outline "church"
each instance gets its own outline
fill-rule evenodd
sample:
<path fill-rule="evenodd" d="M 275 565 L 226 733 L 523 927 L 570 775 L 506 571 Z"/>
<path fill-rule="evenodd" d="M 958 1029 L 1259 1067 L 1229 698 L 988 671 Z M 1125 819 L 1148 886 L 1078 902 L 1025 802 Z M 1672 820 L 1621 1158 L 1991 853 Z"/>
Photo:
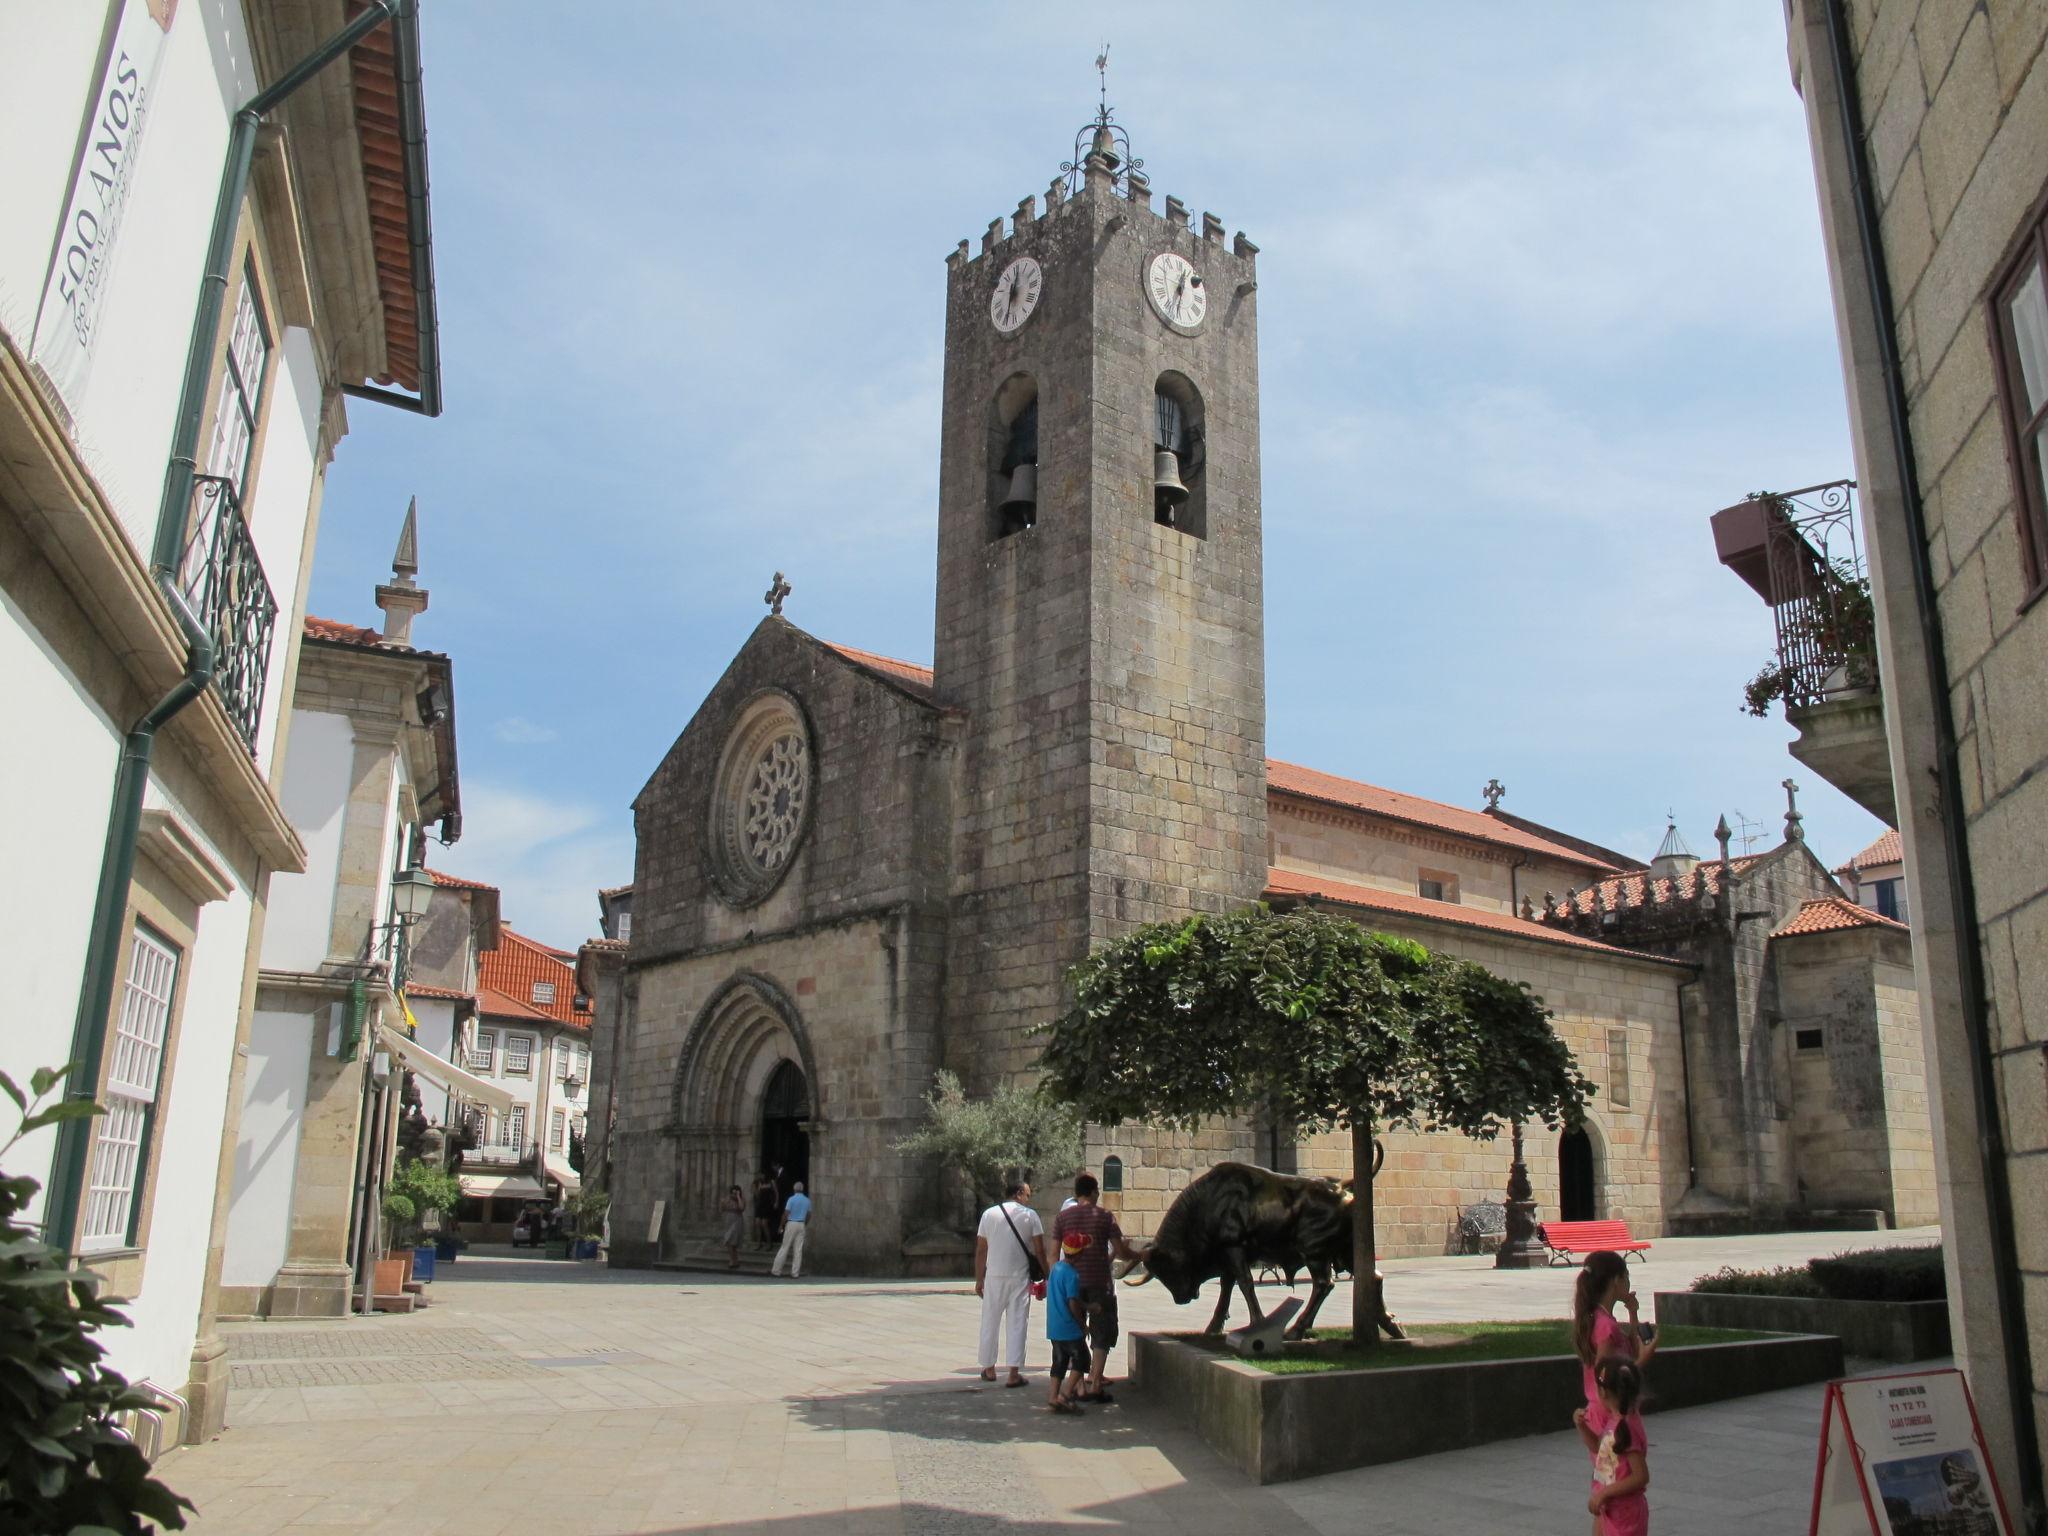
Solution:
<path fill-rule="evenodd" d="M 920 1123 L 936 1071 L 950 1068 L 975 1092 L 1032 1076 L 1039 1028 L 1060 1012 L 1068 968 L 1136 925 L 1258 903 L 1317 906 L 1466 957 L 1533 986 L 1599 1091 L 1583 1128 L 1531 1131 L 1528 1165 L 1543 1216 L 1626 1218 L 1639 1233 L 1754 1229 L 1796 1222 L 1910 1225 L 1934 1219 L 1933 1170 L 1907 928 L 1850 903 L 1800 835 L 1796 807 L 1775 850 L 1699 860 L 1675 836 L 1647 863 L 1502 810 L 1466 810 L 1266 756 L 1256 245 L 1150 186 L 1107 110 L 1084 131 L 1066 173 L 948 256 L 935 637 L 930 668 L 814 638 L 781 615 L 785 586 L 635 799 L 637 850 L 619 1008 L 598 1050 L 616 1265 L 683 1261 L 715 1226 L 721 1193 L 776 1165 L 817 1199 L 810 1259 L 821 1272 L 949 1273 L 966 1260 L 939 1170 L 893 1150 Z M 1147 1234 L 1188 1179 L 1223 1158 L 1348 1175 L 1348 1143 L 1248 1122 L 1193 1133 L 1090 1127 L 1088 1158 L 1128 1231 Z M 1382 1254 L 1449 1251 L 1466 1207 L 1502 1198 L 1508 1148 L 1423 1133 L 1390 1135 L 1377 1191 Z"/>

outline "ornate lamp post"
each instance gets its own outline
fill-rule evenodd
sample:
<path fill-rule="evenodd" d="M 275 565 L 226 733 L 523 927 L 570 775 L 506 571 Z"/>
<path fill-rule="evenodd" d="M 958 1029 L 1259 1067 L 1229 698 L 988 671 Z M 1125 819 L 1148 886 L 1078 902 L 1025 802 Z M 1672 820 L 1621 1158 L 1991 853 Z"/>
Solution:
<path fill-rule="evenodd" d="M 1523 1126 L 1518 1119 L 1512 1125 L 1513 1156 L 1506 1192 L 1505 1215 L 1506 1233 L 1495 1257 L 1496 1268 L 1548 1267 L 1549 1255 L 1536 1234 L 1536 1207 L 1524 1157 Z"/>

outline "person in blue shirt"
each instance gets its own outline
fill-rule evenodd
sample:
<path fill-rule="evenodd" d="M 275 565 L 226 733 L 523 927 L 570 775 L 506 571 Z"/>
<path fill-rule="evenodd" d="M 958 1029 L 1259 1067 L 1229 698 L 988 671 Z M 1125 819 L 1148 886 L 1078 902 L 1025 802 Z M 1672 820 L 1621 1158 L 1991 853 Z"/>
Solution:
<path fill-rule="evenodd" d="M 1053 1352 L 1047 1408 L 1056 1413 L 1079 1414 L 1086 1412 L 1076 1400 L 1090 1366 L 1090 1354 L 1084 1327 L 1084 1314 L 1079 1275 L 1071 1259 L 1092 1241 L 1087 1233 L 1075 1231 L 1063 1236 L 1060 1260 L 1053 1265 L 1046 1284 L 1046 1328 Z"/>
<path fill-rule="evenodd" d="M 792 1278 L 800 1278 L 806 1230 L 812 1204 L 802 1182 L 796 1182 L 784 1208 L 784 1228 L 782 1240 L 771 1266 L 771 1273 L 778 1278 L 782 1275 L 785 1260 L 790 1260 Z"/>

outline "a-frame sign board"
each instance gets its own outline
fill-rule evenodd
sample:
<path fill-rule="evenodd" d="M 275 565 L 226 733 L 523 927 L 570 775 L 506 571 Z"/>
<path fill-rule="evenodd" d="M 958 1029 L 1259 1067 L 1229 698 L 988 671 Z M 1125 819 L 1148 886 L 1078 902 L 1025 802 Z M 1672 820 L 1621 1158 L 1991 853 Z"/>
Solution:
<path fill-rule="evenodd" d="M 1931 1371 L 1839 1380 L 1827 1384 L 1809 1536 L 2014 1536 L 1963 1373 L 1947 1367 Z"/>

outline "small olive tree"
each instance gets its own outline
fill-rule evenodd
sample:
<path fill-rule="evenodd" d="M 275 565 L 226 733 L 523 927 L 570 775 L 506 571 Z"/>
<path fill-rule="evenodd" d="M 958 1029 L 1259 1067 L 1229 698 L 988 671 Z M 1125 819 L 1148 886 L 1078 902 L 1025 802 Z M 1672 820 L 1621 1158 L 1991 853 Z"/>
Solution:
<path fill-rule="evenodd" d="M 919 1131 L 895 1143 L 895 1150 L 909 1155 L 935 1157 L 942 1166 L 960 1170 L 968 1179 L 978 1200 L 990 1202 L 1000 1198 L 1011 1177 L 1027 1177 L 1049 1184 L 1070 1175 L 1080 1166 L 1084 1150 L 1082 1119 L 1074 1111 L 1027 1088 L 1006 1084 L 984 1099 L 969 1098 L 956 1074 L 941 1070 L 927 1099 L 928 1121 Z"/>
<path fill-rule="evenodd" d="M 1372 1155 L 1374 1134 L 1382 1129 L 1450 1129 L 1486 1141 L 1514 1120 L 1576 1121 L 1591 1090 L 1534 992 L 1475 965 L 1313 910 L 1279 914 L 1259 906 L 1233 914 L 1144 927 L 1097 951 L 1073 971 L 1074 1003 L 1050 1028 L 1041 1091 L 1104 1126 L 1135 1119 L 1187 1129 L 1206 1119 L 1265 1110 L 1303 1134 L 1340 1127 L 1352 1135 L 1354 1196 L 1353 1315 L 1355 1343 L 1375 1345 L 1381 1306 L 1376 1280 Z"/>

